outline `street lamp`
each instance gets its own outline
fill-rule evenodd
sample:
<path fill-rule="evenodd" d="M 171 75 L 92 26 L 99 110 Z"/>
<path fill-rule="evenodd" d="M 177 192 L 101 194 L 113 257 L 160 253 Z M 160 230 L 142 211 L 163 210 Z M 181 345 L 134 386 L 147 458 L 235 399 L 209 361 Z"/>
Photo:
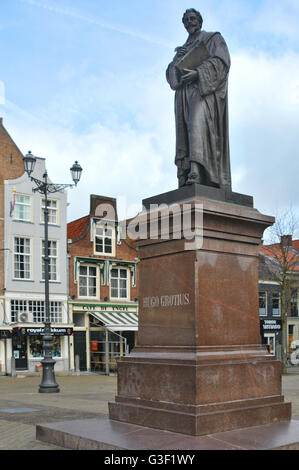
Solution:
<path fill-rule="evenodd" d="M 42 361 L 43 369 L 42 381 L 39 387 L 39 393 L 57 393 L 60 391 L 55 379 L 54 367 L 56 362 L 52 356 L 53 349 L 50 312 L 49 291 L 49 250 L 48 227 L 49 210 L 48 209 L 48 193 L 52 194 L 60 191 L 63 189 L 70 188 L 76 186 L 80 180 L 82 172 L 82 168 L 76 161 L 70 170 L 74 184 L 54 184 L 49 182 L 47 171 L 43 174 L 43 181 L 30 176 L 34 170 L 36 161 L 36 156 L 35 158 L 30 151 L 23 159 L 25 170 L 32 181 L 36 184 L 36 188 L 33 188 L 33 192 L 38 192 L 44 195 L 45 202 L 44 215 L 44 255 L 45 277 L 45 324 L 43 341 L 44 357 Z"/>

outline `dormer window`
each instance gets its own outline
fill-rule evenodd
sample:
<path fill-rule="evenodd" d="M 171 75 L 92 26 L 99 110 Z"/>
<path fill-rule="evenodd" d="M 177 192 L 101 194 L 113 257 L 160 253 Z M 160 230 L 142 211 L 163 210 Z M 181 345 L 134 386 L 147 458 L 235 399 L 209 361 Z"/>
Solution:
<path fill-rule="evenodd" d="M 95 247 L 95 254 L 98 254 L 110 256 L 115 256 L 115 228 L 111 227 L 103 226 L 103 223 L 95 226 L 95 241 L 94 239 Z"/>

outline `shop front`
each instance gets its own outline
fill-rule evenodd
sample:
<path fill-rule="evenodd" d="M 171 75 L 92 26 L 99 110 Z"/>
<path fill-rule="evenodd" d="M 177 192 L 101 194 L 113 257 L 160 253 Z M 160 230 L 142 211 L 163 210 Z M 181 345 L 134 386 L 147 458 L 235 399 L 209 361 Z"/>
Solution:
<path fill-rule="evenodd" d="M 269 352 L 277 357 L 279 354 L 279 347 L 281 344 L 281 339 L 282 323 L 281 319 L 275 319 L 264 319 L 260 320 L 261 334 L 263 344 L 267 345 Z"/>
<path fill-rule="evenodd" d="M 12 338 L 13 332 L 12 328 L 2 326 L 0 330 L 0 374 L 5 376 L 6 372 L 6 359 L 7 355 L 6 348 L 7 340 Z"/>
<path fill-rule="evenodd" d="M 93 372 L 107 375 L 117 373 L 117 361 L 123 356 L 129 353 L 136 343 L 138 327 L 138 305 L 135 303 L 128 306 L 129 305 L 89 304 L 73 304 L 71 309 L 73 315 L 74 329 L 73 342 L 71 348 L 71 368 L 74 369 L 79 362 L 80 371 L 87 370 Z"/>
<path fill-rule="evenodd" d="M 8 361 L 13 357 L 15 360 L 15 366 L 17 371 L 36 371 L 40 365 L 43 358 L 44 358 L 43 345 L 44 326 L 19 326 L 12 329 L 11 337 L 7 339 L 7 357 Z M 66 326 L 52 326 L 51 330 L 53 337 L 53 357 L 56 361 L 55 370 L 60 371 L 64 371 L 69 369 L 68 339 L 73 333 L 72 327 Z"/>

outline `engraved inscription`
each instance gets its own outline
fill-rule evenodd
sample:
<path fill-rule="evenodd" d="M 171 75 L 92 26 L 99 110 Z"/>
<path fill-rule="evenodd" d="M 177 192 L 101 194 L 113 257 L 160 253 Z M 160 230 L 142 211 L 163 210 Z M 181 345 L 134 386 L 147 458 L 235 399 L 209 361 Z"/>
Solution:
<path fill-rule="evenodd" d="M 190 294 L 188 293 L 183 293 L 181 294 L 167 295 L 148 297 L 143 298 L 143 308 L 172 307 L 179 307 L 187 305 L 191 304 L 190 303 Z"/>

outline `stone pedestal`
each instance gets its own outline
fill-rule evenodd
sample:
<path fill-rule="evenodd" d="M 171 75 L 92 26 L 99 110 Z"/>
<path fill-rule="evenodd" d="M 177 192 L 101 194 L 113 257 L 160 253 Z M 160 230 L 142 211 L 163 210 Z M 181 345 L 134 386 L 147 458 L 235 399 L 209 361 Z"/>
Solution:
<path fill-rule="evenodd" d="M 203 243 L 201 249 L 186 244 L 182 228 L 170 222 L 170 239 L 164 239 L 163 227 L 156 238 L 137 241 L 140 261 L 139 323 L 138 344 L 131 354 L 118 363 L 118 392 L 114 403 L 109 403 L 109 417 L 114 420 L 196 436 L 272 423 L 291 419 L 291 405 L 284 402 L 281 390 L 281 365 L 261 344 L 258 302 L 258 247 L 265 229 L 274 223 L 274 218 L 262 215 L 250 205 L 250 201 L 243 205 L 230 202 L 239 200 L 222 194 L 221 201 L 205 198 L 195 186 L 181 202 L 179 189 L 176 196 L 181 209 L 189 207 L 191 211 L 192 229 L 196 228 L 196 216 L 203 207 Z M 149 217 L 157 217 L 160 223 L 167 219 L 167 211 L 161 212 L 149 211 L 140 218 L 140 224 L 149 226 Z M 148 200 L 151 204 L 168 202 L 166 195 Z M 172 204 L 176 197 L 172 191 Z"/>

